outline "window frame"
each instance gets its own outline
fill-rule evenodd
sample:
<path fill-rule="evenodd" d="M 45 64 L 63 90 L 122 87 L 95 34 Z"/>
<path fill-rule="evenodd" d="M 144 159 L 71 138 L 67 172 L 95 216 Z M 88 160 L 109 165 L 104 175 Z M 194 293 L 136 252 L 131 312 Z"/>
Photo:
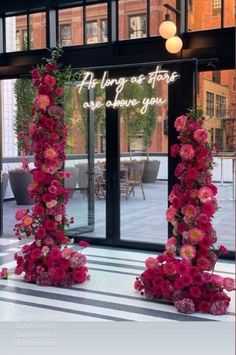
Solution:
<path fill-rule="evenodd" d="M 128 27 L 128 40 L 138 39 L 147 38 L 148 36 L 148 28 L 147 30 L 148 23 L 147 19 L 148 15 L 147 12 L 145 13 L 129 14 L 127 15 Z M 140 17 L 145 17 L 145 22 L 146 20 L 145 27 L 145 31 L 146 29 L 145 36 L 137 37 L 130 38 L 131 32 L 131 23 L 130 23 L 132 18 L 137 18 Z M 132 31 L 136 33 L 142 31 L 142 29 L 139 29 L 139 30 Z"/>
<path fill-rule="evenodd" d="M 214 107 L 215 94 L 209 91 L 206 91 L 206 115 L 210 117 L 213 117 L 214 115 L 215 107 Z"/>

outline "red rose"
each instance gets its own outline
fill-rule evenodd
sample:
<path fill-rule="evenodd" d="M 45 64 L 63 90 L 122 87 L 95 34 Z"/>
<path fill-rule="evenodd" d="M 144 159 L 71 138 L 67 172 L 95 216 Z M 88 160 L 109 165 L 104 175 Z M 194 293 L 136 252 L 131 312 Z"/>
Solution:
<path fill-rule="evenodd" d="M 220 245 L 219 249 L 219 253 L 224 255 L 228 253 L 229 250 L 224 246 L 222 245 Z"/>
<path fill-rule="evenodd" d="M 32 70 L 32 79 L 38 79 L 40 76 L 40 74 L 37 68 L 36 68 Z"/>
<path fill-rule="evenodd" d="M 86 281 L 87 277 L 87 275 L 85 271 L 80 269 L 74 269 L 73 272 L 73 277 L 75 282 L 81 283 L 85 281 Z"/>
<path fill-rule="evenodd" d="M 85 248 L 89 246 L 89 243 L 85 241 L 83 241 L 81 240 L 78 244 L 80 247 Z"/>
<path fill-rule="evenodd" d="M 61 96 L 63 93 L 63 89 L 61 87 L 57 87 L 55 90 L 55 94 L 59 96 Z"/>
<path fill-rule="evenodd" d="M 46 65 L 46 68 L 47 70 L 52 72 L 56 70 L 57 68 L 57 64 L 53 64 L 49 63 Z"/>
<path fill-rule="evenodd" d="M 180 148 L 178 144 L 175 144 L 171 146 L 170 150 L 170 154 L 172 158 L 174 158 L 178 155 L 179 151 Z"/>

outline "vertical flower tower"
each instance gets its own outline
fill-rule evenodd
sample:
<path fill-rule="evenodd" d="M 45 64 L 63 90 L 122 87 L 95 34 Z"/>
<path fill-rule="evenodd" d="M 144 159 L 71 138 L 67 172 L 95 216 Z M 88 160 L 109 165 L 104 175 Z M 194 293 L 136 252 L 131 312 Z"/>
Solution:
<path fill-rule="evenodd" d="M 162 298 L 173 302 L 178 311 L 184 313 L 192 313 L 196 311 L 218 315 L 225 314 L 231 300 L 224 291 L 231 291 L 235 288 L 233 279 L 213 274 L 218 255 L 227 253 L 227 249 L 221 245 L 217 250 L 214 246 L 217 240 L 216 232 L 212 225 L 212 218 L 217 209 L 217 202 L 216 198 L 217 190 L 216 186 L 212 184 L 213 155 L 207 142 L 208 133 L 203 127 L 204 118 L 199 110 L 179 117 L 175 120 L 175 127 L 178 133 L 179 144 L 174 144 L 171 148 L 171 158 L 181 157 L 175 171 L 175 176 L 180 180 L 173 187 L 169 196 L 170 206 L 166 212 L 167 221 L 173 225 L 173 236 L 167 242 L 165 246 L 165 252 L 155 258 L 150 257 L 146 261 L 146 269 L 136 280 L 134 286 L 136 290 L 147 297 Z M 178 250 L 180 257 L 175 256 Z"/>
<path fill-rule="evenodd" d="M 33 179 L 28 189 L 29 193 L 35 204 L 31 210 L 22 209 L 17 211 L 16 216 L 18 222 L 13 229 L 20 240 L 23 233 L 28 237 L 33 236 L 34 240 L 30 244 L 22 246 L 22 255 L 15 254 L 15 259 L 17 263 L 15 274 L 19 275 L 23 272 L 25 281 L 44 286 L 70 286 L 75 283 L 84 282 L 88 277 L 88 270 L 86 266 L 86 257 L 81 252 L 83 247 L 87 246 L 86 242 L 80 243 L 81 249 L 79 253 L 68 247 L 70 240 L 65 234 L 65 226 L 72 222 L 68 220 L 65 214 L 69 191 L 64 185 L 64 179 L 70 175 L 63 169 L 65 158 L 65 149 L 67 134 L 67 127 L 64 120 L 63 99 L 63 76 L 63 72 L 58 72 L 57 60 L 60 55 L 57 49 L 51 53 L 51 58 L 47 60 L 46 64 L 33 70 L 32 74 L 33 86 L 37 89 L 37 93 L 32 110 L 32 120 L 29 126 L 25 147 L 26 152 L 33 151 L 35 159 L 34 167 L 31 171 Z"/>

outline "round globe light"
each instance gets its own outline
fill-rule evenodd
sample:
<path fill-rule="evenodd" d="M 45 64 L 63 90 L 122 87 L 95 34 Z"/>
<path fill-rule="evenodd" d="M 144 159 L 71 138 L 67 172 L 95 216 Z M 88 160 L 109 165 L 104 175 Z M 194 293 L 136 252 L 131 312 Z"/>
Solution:
<path fill-rule="evenodd" d="M 165 44 L 165 46 L 168 52 L 173 54 L 177 53 L 182 49 L 183 43 L 180 37 L 176 36 L 175 36 L 168 38 Z"/>
<path fill-rule="evenodd" d="M 159 33 L 163 38 L 167 39 L 174 36 L 176 34 L 177 30 L 175 23 L 169 20 L 166 20 L 162 22 L 159 28 Z"/>

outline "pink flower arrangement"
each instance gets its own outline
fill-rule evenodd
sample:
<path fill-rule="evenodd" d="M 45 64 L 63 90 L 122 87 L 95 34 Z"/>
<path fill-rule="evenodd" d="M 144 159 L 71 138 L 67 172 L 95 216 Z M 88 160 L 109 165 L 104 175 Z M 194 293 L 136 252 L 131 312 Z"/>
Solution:
<path fill-rule="evenodd" d="M 22 255 L 15 254 L 16 265 L 15 274 L 19 275 L 24 272 L 24 280 L 43 286 L 68 286 L 86 281 L 88 277 L 88 270 L 86 266 L 86 258 L 82 253 L 82 249 L 88 246 L 88 242 L 80 241 L 80 251 L 75 251 L 67 246 L 72 243 L 65 233 L 65 227 L 74 220 L 68 220 L 65 214 L 69 193 L 68 189 L 64 187 L 64 179 L 69 177 L 69 173 L 63 171 L 63 164 L 65 160 L 65 147 L 67 135 L 67 129 L 64 119 L 64 112 L 61 104 L 63 91 L 56 64 L 50 58 L 48 63 L 40 68 L 33 69 L 32 74 L 33 85 L 38 91 L 32 110 L 32 120 L 26 141 L 31 142 L 30 150 L 35 154 L 35 168 L 31 170 L 33 180 L 28 189 L 30 196 L 35 203 L 34 207 L 30 210 L 22 209 L 16 212 L 17 223 L 14 229 L 16 235 L 20 240 L 23 233 L 28 237 L 33 236 L 34 240 L 31 244 L 22 246 Z M 2 270 L 1 277 L 6 279 L 7 271 Z"/>
<path fill-rule="evenodd" d="M 3 279 L 8 279 L 8 269 L 6 268 L 2 268 L 2 270 L 0 272 L 0 277 Z"/>
<path fill-rule="evenodd" d="M 214 273 L 214 268 L 219 254 L 225 254 L 229 251 L 224 246 L 220 245 L 217 253 L 211 250 L 217 240 L 216 233 L 212 225 L 212 218 L 217 208 L 217 201 L 215 197 L 218 189 L 212 184 L 211 171 L 213 167 L 213 157 L 207 142 L 207 131 L 202 127 L 204 118 L 198 114 L 191 113 L 186 116 L 182 115 L 175 120 L 175 127 L 179 135 L 179 143 L 171 146 L 171 158 L 180 157 L 182 161 L 177 164 L 174 175 L 179 179 L 180 183 L 174 185 L 169 196 L 170 205 L 166 212 L 166 218 L 173 226 L 174 237 L 169 238 L 166 244 L 164 253 L 154 258 L 148 258 L 145 263 L 146 269 L 135 281 L 134 286 L 136 291 L 147 297 L 160 298 L 171 300 L 179 312 L 189 314 L 196 311 L 218 315 L 225 314 L 230 303 L 230 297 L 225 293 L 235 289 L 235 282 L 232 278 L 222 277 Z M 180 258 L 175 254 L 179 252 Z"/>

